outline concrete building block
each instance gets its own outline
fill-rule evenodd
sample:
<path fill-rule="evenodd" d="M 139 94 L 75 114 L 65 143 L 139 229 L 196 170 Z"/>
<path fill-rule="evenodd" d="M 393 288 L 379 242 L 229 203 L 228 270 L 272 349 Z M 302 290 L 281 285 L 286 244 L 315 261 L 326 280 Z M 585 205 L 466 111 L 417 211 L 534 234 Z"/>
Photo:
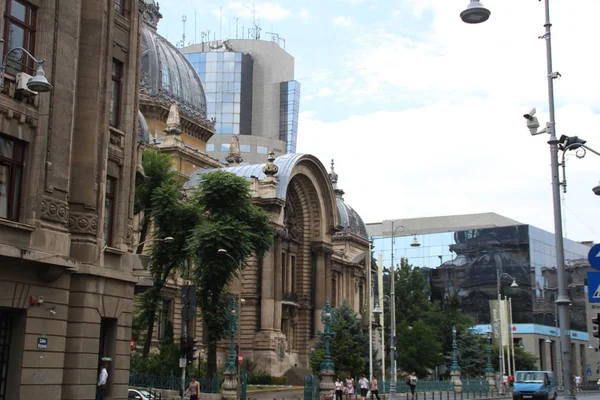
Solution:
<path fill-rule="evenodd" d="M 58 368 L 22 368 L 21 386 L 32 385 L 58 385 L 62 384 L 63 378 L 63 370 Z"/>

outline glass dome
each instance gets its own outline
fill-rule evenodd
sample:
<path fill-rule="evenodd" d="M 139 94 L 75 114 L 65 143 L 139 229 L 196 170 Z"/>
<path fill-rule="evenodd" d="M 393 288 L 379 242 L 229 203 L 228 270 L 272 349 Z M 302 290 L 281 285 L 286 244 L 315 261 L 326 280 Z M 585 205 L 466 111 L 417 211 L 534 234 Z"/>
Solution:
<path fill-rule="evenodd" d="M 181 113 L 197 118 L 206 119 L 206 97 L 201 81 L 190 63 L 180 51 L 164 38 L 158 34 L 152 26 L 145 23 L 142 32 L 142 55 L 141 94 L 163 102 L 168 106 L 174 102 L 178 102 Z"/>

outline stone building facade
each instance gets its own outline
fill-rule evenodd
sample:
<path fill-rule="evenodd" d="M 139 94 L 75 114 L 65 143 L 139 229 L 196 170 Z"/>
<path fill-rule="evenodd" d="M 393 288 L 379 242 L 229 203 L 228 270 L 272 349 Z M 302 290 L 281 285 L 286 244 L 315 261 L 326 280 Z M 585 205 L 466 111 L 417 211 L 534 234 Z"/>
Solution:
<path fill-rule="evenodd" d="M 344 300 L 361 315 L 365 313 L 367 302 L 367 272 L 365 261 L 369 246 L 365 226 L 361 218 L 343 199 L 343 191 L 337 188 L 337 176 L 332 167 L 329 173 L 316 157 L 304 154 L 288 154 L 275 158 L 272 152 L 266 164 L 229 166 L 223 170 L 246 178 L 250 181 L 255 203 L 269 212 L 276 234 L 274 245 L 263 257 L 252 259 L 239 278 L 230 284 L 229 290 L 245 300 L 239 325 L 241 330 L 240 348 L 244 355 L 255 362 L 260 370 L 277 377 L 294 368 L 308 369 L 311 352 L 322 326 L 321 314 L 326 302 L 330 301 L 333 307 L 340 306 Z M 186 185 L 188 189 L 195 187 L 205 170 L 199 170 L 193 173 Z M 218 357 L 218 363 L 224 363 L 228 353 L 224 345 Z M 374 263 L 372 273 L 376 271 Z"/>
<path fill-rule="evenodd" d="M 275 158 L 272 154 L 261 164 L 250 165 L 244 162 L 238 137 L 233 135 L 227 158 L 228 166 L 207 155 L 207 143 L 215 133 L 214 120 L 208 120 L 204 88 L 191 64 L 179 50 L 158 34 L 156 28 L 161 17 L 158 5 L 152 0 L 146 0 L 147 7 L 143 20 L 141 53 L 139 141 L 170 155 L 174 169 L 189 178 L 185 188 L 191 189 L 196 186 L 201 175 L 207 171 L 221 168 L 247 178 L 251 183 L 256 202 L 269 212 L 277 233 L 275 245 L 267 255 L 250 261 L 251 267 L 245 269 L 241 277 L 230 284 L 229 291 L 245 299 L 241 317 L 241 349 L 245 357 L 256 362 L 260 370 L 279 377 L 291 368 L 308 369 L 311 350 L 321 328 L 321 312 L 328 299 L 335 308 L 344 301 L 361 314 L 366 310 L 367 298 L 365 256 L 369 246 L 366 228 L 361 218 L 343 199 L 344 191 L 336 187 L 338 178 L 333 168 L 328 172 L 321 162 L 312 155 L 288 154 Z M 174 277 L 164 290 L 165 299 L 158 316 L 154 332 L 154 343 L 158 344 L 167 322 L 172 322 L 176 341 L 181 335 L 181 277 Z M 188 334 L 202 344 L 202 321 L 199 314 L 189 326 Z M 142 292 L 150 283 L 146 269 L 141 264 L 134 272 L 140 279 L 135 292 Z M 217 365 L 224 365 L 230 347 L 224 340 L 217 356 Z M 202 357 L 201 347 L 197 355 Z"/>
<path fill-rule="evenodd" d="M 138 260 L 133 253 L 133 188 L 136 175 L 137 117 L 139 90 L 141 16 L 146 4 L 140 0 L 8 0 L 0 2 L 3 19 L 4 55 L 13 47 L 23 47 L 39 59 L 45 59 L 44 70 L 54 89 L 49 93 L 31 93 L 22 84 L 35 70 L 37 66 L 19 51 L 10 54 L 0 101 L 0 212 L 0 399 L 92 399 L 95 395 L 100 359 L 109 360 L 108 398 L 127 399 L 131 326 L 135 278 L 131 271 Z"/>

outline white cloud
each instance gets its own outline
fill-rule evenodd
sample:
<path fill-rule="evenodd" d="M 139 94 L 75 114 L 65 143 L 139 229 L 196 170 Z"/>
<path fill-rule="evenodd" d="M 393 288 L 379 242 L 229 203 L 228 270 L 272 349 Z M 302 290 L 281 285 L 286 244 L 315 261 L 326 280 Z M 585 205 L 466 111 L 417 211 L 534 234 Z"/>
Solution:
<path fill-rule="evenodd" d="M 404 4 L 410 6 L 411 14 L 399 18 L 433 18 L 430 32 L 410 32 L 410 36 L 373 29 L 368 34 L 363 31 L 348 39 L 355 43 L 343 67 L 358 69 L 354 81 L 344 89 L 335 78 L 321 89 L 335 102 L 377 104 L 381 111 L 350 116 L 334 121 L 319 120 L 324 114 L 301 114 L 297 149 L 315 154 L 326 164 L 334 157 L 347 200 L 368 222 L 389 219 L 492 211 L 552 231 L 553 227 L 548 144 L 543 136 L 530 137 L 522 115 L 526 108 L 536 105 L 541 125 L 547 120 L 546 62 L 544 41 L 537 38 L 544 32 L 544 3 L 509 0 L 495 4 L 490 21 L 481 25 L 466 25 L 459 20 L 460 4 L 430 0 L 405 0 Z M 552 13 L 554 68 L 564 76 L 555 82 L 558 133 L 583 136 L 591 147 L 600 150 L 600 117 L 597 106 L 600 102 L 600 81 L 596 72 L 600 53 L 588 50 L 594 41 L 594 17 L 600 13 L 600 1 L 583 0 L 577 5 L 587 10 L 585 14 L 568 12 L 569 2 L 554 2 Z M 598 198 L 590 191 L 600 178 L 598 168 L 600 157 L 590 154 L 581 161 L 571 154 L 567 159 L 568 190 L 564 208 L 567 234 L 577 240 L 590 239 L 600 241 Z M 336 87 L 335 93 L 327 91 L 328 87 Z"/>
<path fill-rule="evenodd" d="M 297 14 L 297 15 L 301 21 L 306 22 L 310 21 L 312 19 L 312 15 L 311 14 L 307 8 L 303 7 Z"/>
<path fill-rule="evenodd" d="M 353 25 L 353 22 L 351 17 L 347 16 L 337 16 L 332 18 L 332 22 L 334 26 L 345 27 L 349 27 Z"/>
<path fill-rule="evenodd" d="M 317 97 L 326 97 L 330 96 L 334 94 L 334 92 L 331 88 L 327 87 L 320 89 L 317 95 Z"/>
<path fill-rule="evenodd" d="M 270 22 L 282 21 L 291 16 L 292 12 L 289 10 L 283 7 L 277 2 L 260 2 L 252 3 L 237 1 L 233 1 L 228 4 L 227 7 L 231 14 L 241 18 L 252 18 L 253 16 L 262 21 L 272 21 Z"/>

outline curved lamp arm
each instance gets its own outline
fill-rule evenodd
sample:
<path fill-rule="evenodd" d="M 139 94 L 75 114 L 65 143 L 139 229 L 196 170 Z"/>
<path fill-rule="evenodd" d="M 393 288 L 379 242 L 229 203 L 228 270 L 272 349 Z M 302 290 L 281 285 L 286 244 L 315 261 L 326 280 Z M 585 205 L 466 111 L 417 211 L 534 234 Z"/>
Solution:
<path fill-rule="evenodd" d="M 584 158 L 586 155 L 588 150 L 596 155 L 600 156 L 600 152 L 597 151 L 584 144 L 578 143 L 572 143 L 564 148 L 562 151 L 562 160 L 561 164 L 559 164 L 562 168 L 563 176 L 563 180 L 559 183 L 563 188 L 563 193 L 567 193 L 566 168 L 566 160 L 565 158 L 568 150 L 573 150 L 577 149 L 576 153 L 576 157 L 580 159 Z"/>
<path fill-rule="evenodd" d="M 2 49 L 0 49 L 0 89 L 3 89 L 4 85 L 4 75 L 9 57 L 13 52 L 20 51 L 24 53 L 29 57 L 36 63 L 39 65 L 35 76 L 31 81 L 35 81 L 37 77 L 39 79 L 37 83 L 40 91 L 50 91 L 52 87 L 47 81 L 44 76 L 43 65 L 46 60 L 39 60 L 35 57 L 28 51 L 21 47 L 16 47 L 9 50 L 4 57 L 3 50 L 5 41 L 2 39 L 0 39 L 0 44 L 2 45 Z"/>

